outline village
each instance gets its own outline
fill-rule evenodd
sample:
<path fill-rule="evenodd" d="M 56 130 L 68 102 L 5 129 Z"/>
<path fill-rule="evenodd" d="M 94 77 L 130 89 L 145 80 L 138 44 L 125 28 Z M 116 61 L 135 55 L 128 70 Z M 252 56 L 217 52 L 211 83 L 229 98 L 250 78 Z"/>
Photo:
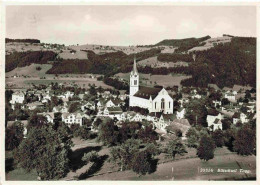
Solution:
<path fill-rule="evenodd" d="M 37 86 L 33 89 L 20 90 L 14 91 L 9 102 L 12 110 L 20 109 L 22 110 L 35 111 L 39 115 L 45 116 L 49 123 L 53 123 L 60 112 L 61 120 L 69 126 L 75 124 L 82 126 L 87 125 L 91 131 L 97 131 L 92 124 L 99 118 L 103 120 L 111 119 L 116 121 L 116 124 L 120 126 L 124 122 L 139 122 L 144 125 L 152 125 L 156 132 L 162 136 L 166 136 L 170 134 L 175 134 L 177 130 L 181 132 L 182 139 L 186 138 L 185 136 L 191 124 L 187 118 L 187 112 L 192 113 L 193 110 L 188 110 L 191 106 L 187 106 L 194 101 L 208 102 L 204 105 L 207 111 L 206 119 L 207 123 L 207 127 L 209 131 L 214 131 L 218 129 L 222 130 L 227 125 L 225 120 L 228 120 L 232 125 L 248 123 L 256 118 L 256 93 L 254 88 L 236 85 L 232 88 L 225 87 L 222 90 L 214 84 L 209 84 L 208 88 L 203 89 L 199 88 L 178 87 L 170 91 L 170 96 L 172 99 L 173 105 L 169 114 L 164 114 L 163 110 L 159 110 L 151 112 L 141 106 L 129 105 L 129 100 L 132 96 L 127 94 L 125 90 L 115 90 L 99 88 L 94 85 L 89 85 L 88 90 L 75 86 L 65 87 L 63 83 L 52 84 L 48 86 L 41 85 Z M 7 127 L 9 127 L 16 121 L 23 123 L 26 132 L 26 126 L 29 122 L 15 117 L 15 120 L 7 120 Z"/>

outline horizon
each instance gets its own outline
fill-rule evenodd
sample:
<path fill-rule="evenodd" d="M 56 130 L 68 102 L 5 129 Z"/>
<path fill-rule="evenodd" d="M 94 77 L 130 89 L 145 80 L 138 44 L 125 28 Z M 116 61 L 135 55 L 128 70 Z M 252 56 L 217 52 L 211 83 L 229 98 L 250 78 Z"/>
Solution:
<path fill-rule="evenodd" d="M 6 38 L 15 39 L 37 39 L 44 43 L 53 43 L 69 45 L 98 45 L 121 46 L 153 45 L 163 40 L 180 39 L 204 37 L 208 35 L 213 38 L 217 37 L 221 37 L 225 34 L 244 37 L 256 37 L 256 8 L 252 6 L 238 7 L 240 6 L 135 6 L 89 6 L 7 6 L 6 11 Z"/>

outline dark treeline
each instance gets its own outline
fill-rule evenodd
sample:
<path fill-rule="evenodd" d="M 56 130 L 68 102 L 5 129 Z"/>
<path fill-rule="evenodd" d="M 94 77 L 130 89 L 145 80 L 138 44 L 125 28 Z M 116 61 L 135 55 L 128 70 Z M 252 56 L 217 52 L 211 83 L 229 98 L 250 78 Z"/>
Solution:
<path fill-rule="evenodd" d="M 231 87 L 235 84 L 241 85 L 245 85 L 249 84 L 250 86 L 255 87 L 256 85 L 256 38 L 233 37 L 230 43 L 220 44 L 212 48 L 205 51 L 196 51 L 196 62 L 190 64 L 192 78 L 188 79 L 182 81 L 182 85 L 187 86 L 195 86 L 206 87 L 210 83 L 214 83 L 221 87 L 228 86 L 226 87 Z"/>
<path fill-rule="evenodd" d="M 173 62 L 175 63 L 179 61 L 190 62 L 194 61 L 193 60 L 192 56 L 188 54 L 181 54 L 171 53 L 173 54 L 169 53 L 162 53 L 160 54 L 159 54 L 157 58 L 159 61 L 166 62 Z"/>
<path fill-rule="evenodd" d="M 8 72 L 16 68 L 17 67 L 24 67 L 29 65 L 33 63 L 38 64 L 46 64 L 48 61 L 53 60 L 55 59 L 57 55 L 55 52 L 49 51 L 28 51 L 26 52 L 16 52 L 9 54 L 11 55 L 6 55 L 6 62 L 5 71 Z"/>
<path fill-rule="evenodd" d="M 60 59 L 59 62 L 54 63 L 53 67 L 48 71 L 47 72 L 47 73 L 54 74 L 77 73 L 75 74 L 87 73 L 102 74 L 110 76 L 119 72 L 122 72 L 122 69 L 132 66 L 133 66 L 134 54 L 127 55 L 121 51 L 109 53 L 107 53 L 100 55 L 95 54 L 93 51 L 87 50 L 82 50 L 88 52 L 88 59 L 84 60 L 75 59 L 71 60 L 66 59 Z M 161 52 L 160 51 L 159 49 L 152 49 L 150 50 L 145 51 L 137 53 L 136 52 L 136 57 L 137 61 L 145 59 L 156 55 Z"/>
<path fill-rule="evenodd" d="M 179 39 L 174 39 L 164 40 L 156 44 L 155 46 L 164 46 L 162 45 L 168 46 L 179 47 L 174 51 L 177 52 L 181 52 L 186 51 L 192 48 L 198 46 L 206 44 L 204 43 L 200 44 L 200 42 L 202 42 L 206 40 L 212 38 L 209 36 L 204 36 L 206 37 L 196 38 Z"/>
<path fill-rule="evenodd" d="M 122 90 L 127 90 L 128 92 L 129 88 L 129 84 L 125 82 L 119 81 L 118 79 L 109 77 L 104 77 L 104 83 L 115 88 L 115 89 Z"/>
<path fill-rule="evenodd" d="M 185 74 L 190 75 L 191 73 L 191 71 L 189 67 L 182 66 L 178 67 L 168 67 L 170 68 L 163 67 L 157 68 L 153 68 L 149 66 L 145 66 L 143 67 L 139 66 L 138 68 L 138 72 L 146 74 L 159 75 L 167 75 L 171 73 L 181 74 Z M 130 66 L 122 68 L 121 72 L 124 73 L 130 72 L 132 70 L 132 66 Z"/>
<path fill-rule="evenodd" d="M 13 42 L 17 42 L 32 43 L 40 43 L 40 40 L 36 39 L 12 39 L 6 38 L 5 41 L 5 43 Z"/>

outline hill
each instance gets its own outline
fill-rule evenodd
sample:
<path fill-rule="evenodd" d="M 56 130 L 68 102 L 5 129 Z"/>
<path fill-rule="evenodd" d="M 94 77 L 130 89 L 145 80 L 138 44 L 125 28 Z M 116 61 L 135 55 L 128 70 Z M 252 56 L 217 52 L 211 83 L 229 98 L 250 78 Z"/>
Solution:
<path fill-rule="evenodd" d="M 18 67 L 9 72 L 6 73 L 6 77 L 17 76 L 28 76 L 37 77 L 41 77 L 45 76 L 46 72 L 53 66 L 50 64 L 31 64 L 31 65 L 23 67 Z"/>
<path fill-rule="evenodd" d="M 181 52 L 186 51 L 192 48 L 197 46 L 204 45 L 204 43 L 201 43 L 204 41 L 211 38 L 210 36 L 207 36 L 199 38 L 194 38 L 178 39 L 167 39 L 160 42 L 154 45 L 157 46 L 166 46 L 179 47 L 174 51 L 178 52 Z"/>

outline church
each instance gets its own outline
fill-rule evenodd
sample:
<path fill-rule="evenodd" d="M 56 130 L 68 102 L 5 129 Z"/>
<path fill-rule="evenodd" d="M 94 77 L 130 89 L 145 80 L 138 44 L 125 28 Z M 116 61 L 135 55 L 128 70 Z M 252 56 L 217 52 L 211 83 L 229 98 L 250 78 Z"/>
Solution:
<path fill-rule="evenodd" d="M 137 69 L 136 62 L 136 58 L 134 58 L 134 62 L 133 69 L 130 74 L 130 81 L 129 106 L 132 107 L 138 107 L 148 109 L 150 113 L 153 112 L 162 112 L 165 114 L 172 114 L 173 112 L 173 100 L 172 98 L 164 88 L 153 88 L 149 87 L 139 86 L 139 75 Z"/>

